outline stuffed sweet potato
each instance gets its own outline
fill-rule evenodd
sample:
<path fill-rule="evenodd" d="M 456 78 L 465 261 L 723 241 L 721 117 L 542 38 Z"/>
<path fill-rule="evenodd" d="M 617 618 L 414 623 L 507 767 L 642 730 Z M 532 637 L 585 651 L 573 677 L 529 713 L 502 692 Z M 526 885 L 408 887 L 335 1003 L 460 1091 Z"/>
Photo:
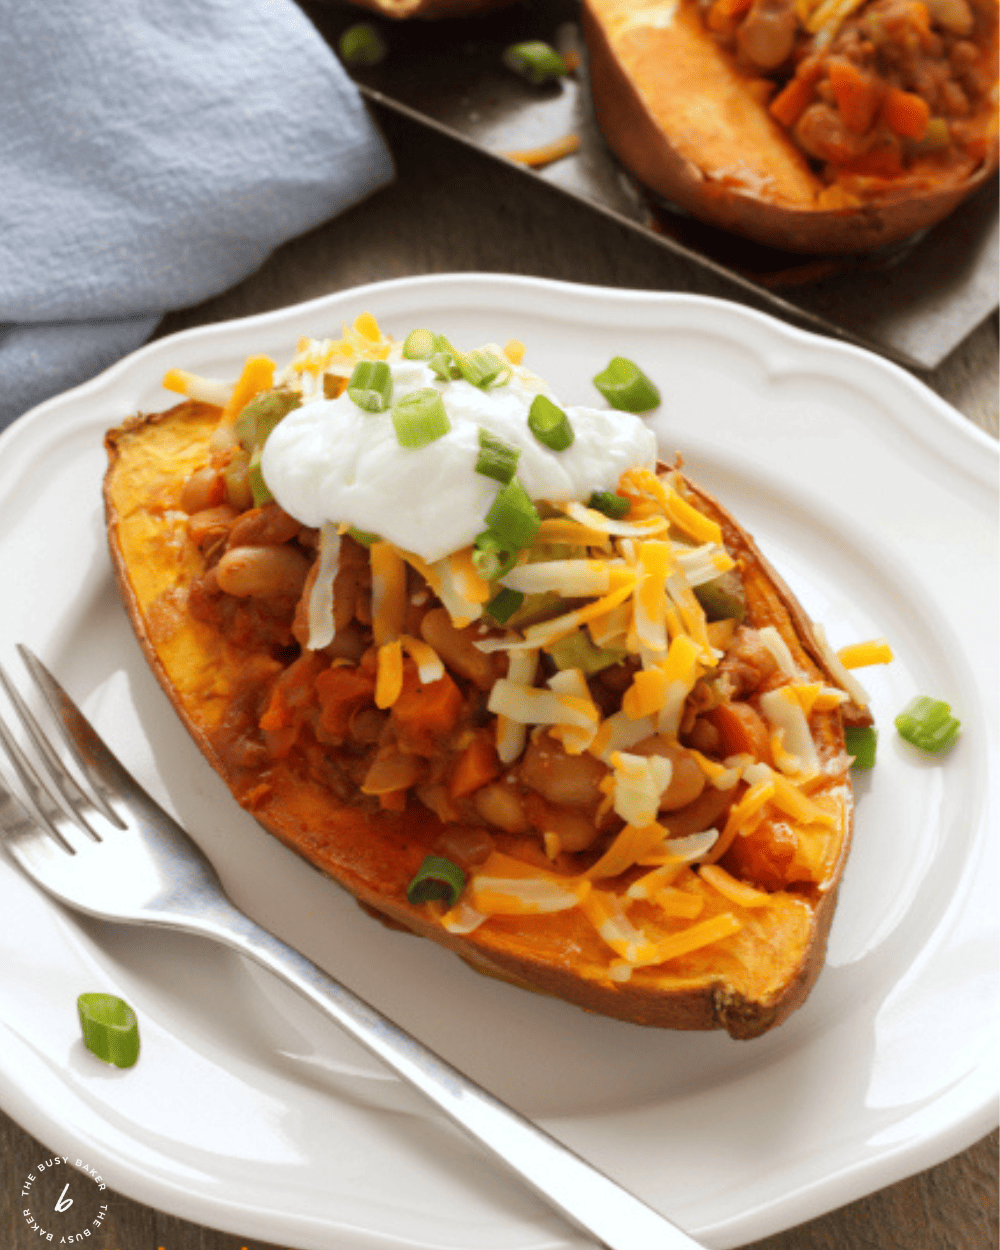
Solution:
<path fill-rule="evenodd" d="M 384 919 L 444 944 L 480 970 L 625 1021 L 757 1037 L 801 1004 L 819 971 L 852 828 L 852 793 L 843 724 L 869 724 L 863 694 L 739 524 L 678 469 L 657 465 L 654 438 L 638 416 L 609 409 L 563 408 L 510 347 L 461 352 L 432 332 L 416 330 L 401 350 L 365 315 L 337 341 L 302 341 L 294 361 L 276 376 L 267 358 L 251 358 L 234 389 L 174 371 L 165 382 L 192 398 L 109 432 L 105 496 L 111 552 L 123 600 L 150 665 L 202 751 L 255 819 Z M 652 393 L 643 374 L 625 370 L 625 403 Z"/>
<path fill-rule="evenodd" d="M 700 219 L 768 245 L 796 252 L 843 254 L 869 250 L 896 242 L 942 219 L 997 169 L 997 6 L 994 0 L 638 0 L 584 0 L 583 11 L 597 119 L 612 150 L 643 183 Z"/>

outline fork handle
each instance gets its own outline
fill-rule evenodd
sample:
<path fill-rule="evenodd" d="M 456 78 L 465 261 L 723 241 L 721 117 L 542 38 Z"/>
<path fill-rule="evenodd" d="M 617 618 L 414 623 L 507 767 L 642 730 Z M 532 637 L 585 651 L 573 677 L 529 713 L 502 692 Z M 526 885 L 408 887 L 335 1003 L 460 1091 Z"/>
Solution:
<path fill-rule="evenodd" d="M 608 1250 L 699 1250 L 699 1243 L 561 1143 L 482 1088 L 359 997 L 234 908 L 214 908 L 200 919 L 199 930 L 254 960 L 293 987 L 407 1082 L 416 1087 L 461 1129 L 514 1172 L 546 1202 Z"/>

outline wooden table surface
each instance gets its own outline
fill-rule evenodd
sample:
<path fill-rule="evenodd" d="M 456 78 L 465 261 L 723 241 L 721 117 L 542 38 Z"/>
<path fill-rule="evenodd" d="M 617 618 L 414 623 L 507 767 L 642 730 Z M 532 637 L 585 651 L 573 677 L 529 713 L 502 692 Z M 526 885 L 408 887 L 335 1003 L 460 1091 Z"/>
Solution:
<path fill-rule="evenodd" d="M 696 292 L 751 302 L 722 281 L 706 275 L 637 234 L 604 219 L 529 175 L 503 166 L 391 113 L 376 114 L 397 159 L 398 181 L 340 217 L 285 246 L 242 285 L 198 307 L 168 315 L 158 333 L 269 310 L 360 284 L 414 274 L 459 271 L 510 272 L 617 287 Z M 922 1173 L 801 1226 L 756 1242 L 745 1250 L 993 1250 L 998 1244 L 997 1201 L 997 1136 L 994 1132 L 962 1153 Z M 251 1225 L 239 1236 L 200 1227 L 112 1193 L 104 1231 L 86 1244 L 100 1250 L 276 1250 L 253 1237 Z M 979 327 L 937 370 L 922 379 L 978 426 L 996 436 L 998 421 L 998 325 L 994 316 Z M 63 1150 L 60 1141 L 37 1142 L 0 1112 L 0 1250 L 25 1250 L 40 1243 L 20 1214 L 17 1183 L 35 1163 Z"/>

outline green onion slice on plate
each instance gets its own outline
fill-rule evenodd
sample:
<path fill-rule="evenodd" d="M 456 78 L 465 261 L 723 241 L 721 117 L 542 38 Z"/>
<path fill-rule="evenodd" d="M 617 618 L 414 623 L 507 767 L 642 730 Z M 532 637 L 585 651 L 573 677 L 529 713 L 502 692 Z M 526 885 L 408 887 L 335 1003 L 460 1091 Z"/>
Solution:
<path fill-rule="evenodd" d="M 534 397 L 529 411 L 528 425 L 536 439 L 550 450 L 558 452 L 565 450 L 573 444 L 575 435 L 566 413 L 547 397 L 540 394 Z"/>
<path fill-rule="evenodd" d="M 426 446 L 446 434 L 451 428 L 440 393 L 431 386 L 408 393 L 392 406 L 392 419 L 398 443 L 404 448 L 417 449 Z"/>
<path fill-rule="evenodd" d="M 650 411 L 659 405 L 661 397 L 657 388 L 635 363 L 623 357 L 614 357 L 606 369 L 593 378 L 594 385 L 613 407 L 625 412 L 640 413 Z"/>
<path fill-rule="evenodd" d="M 941 752 L 949 748 L 958 737 L 961 722 L 953 716 L 949 704 L 928 696 L 916 696 L 895 719 L 896 728 L 902 738 L 918 748 L 931 752 Z"/>
<path fill-rule="evenodd" d="M 133 1010 L 122 998 L 109 994 L 92 992 L 79 995 L 76 1003 L 85 1046 L 100 1059 L 121 1068 L 131 1067 L 136 1063 L 139 1052 L 139 1037 L 137 1020 Z"/>
<path fill-rule="evenodd" d="M 441 899 L 450 907 L 456 904 L 465 886 L 465 873 L 457 864 L 442 856 L 427 855 L 407 888 L 407 901 L 416 904 Z"/>
<path fill-rule="evenodd" d="M 378 30 L 371 23 L 357 23 L 347 28 L 341 35 L 338 46 L 341 59 L 345 64 L 353 66 L 374 66 L 384 60 L 388 50 L 386 42 Z"/>
<path fill-rule="evenodd" d="M 505 66 L 526 79 L 534 85 L 539 85 L 556 80 L 566 75 L 567 71 L 565 63 L 553 47 L 543 41 L 534 40 L 521 42 L 510 46 L 503 52 L 503 62 Z"/>

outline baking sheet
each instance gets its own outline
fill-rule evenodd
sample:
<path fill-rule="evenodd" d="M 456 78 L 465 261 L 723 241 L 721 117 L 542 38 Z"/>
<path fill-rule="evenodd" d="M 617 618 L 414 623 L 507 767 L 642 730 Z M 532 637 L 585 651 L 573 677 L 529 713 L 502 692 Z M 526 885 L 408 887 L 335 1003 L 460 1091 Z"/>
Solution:
<path fill-rule="evenodd" d="M 593 115 L 587 82 L 585 50 L 578 30 L 579 0 L 532 0 L 482 16 L 433 22 L 393 22 L 349 5 L 320 0 L 301 0 L 303 8 L 334 48 L 344 28 L 362 19 L 379 27 L 389 47 L 382 64 L 350 72 L 369 100 L 405 113 L 503 160 L 503 152 L 535 147 L 574 132 L 581 140 L 578 151 L 536 172 L 525 171 L 639 231 L 692 265 L 724 276 L 776 312 L 802 324 L 862 344 L 912 367 L 932 370 L 997 306 L 998 238 L 997 184 L 994 179 L 946 220 L 907 245 L 855 259 L 798 256 L 762 247 L 706 226 L 653 199 L 634 183 L 605 145 Z M 574 40 L 584 55 L 579 70 L 559 83 L 535 88 L 504 68 L 500 57 L 510 43 L 536 37 L 557 45 Z"/>

